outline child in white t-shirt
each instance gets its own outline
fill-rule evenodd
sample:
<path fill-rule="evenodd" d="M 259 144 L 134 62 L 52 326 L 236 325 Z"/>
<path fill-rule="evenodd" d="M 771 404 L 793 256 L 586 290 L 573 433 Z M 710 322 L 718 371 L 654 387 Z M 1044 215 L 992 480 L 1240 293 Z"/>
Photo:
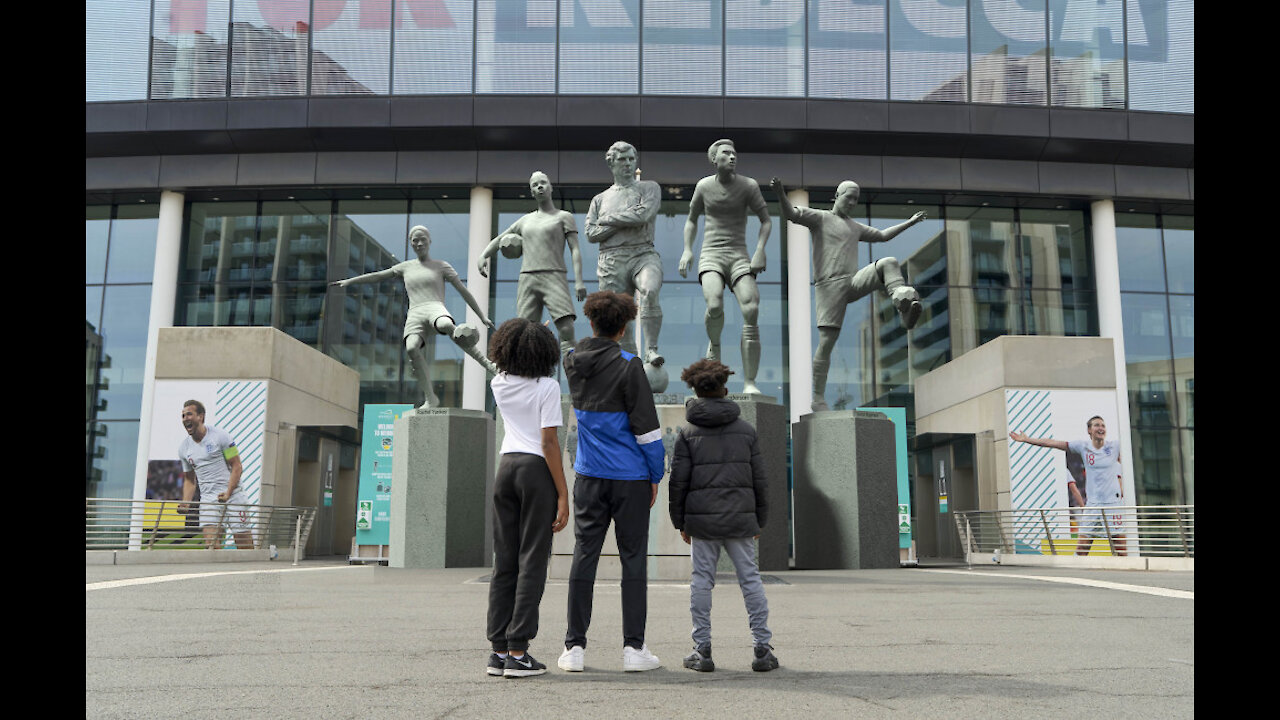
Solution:
<path fill-rule="evenodd" d="M 499 326 L 490 340 L 489 356 L 499 370 L 490 383 L 496 404 L 503 417 L 505 433 L 493 491 L 494 570 L 490 584 L 487 635 L 493 650 L 486 669 L 490 676 L 521 677 L 544 674 L 547 668 L 528 653 L 529 642 L 538 634 L 538 610 L 545 586 L 553 533 L 562 530 L 568 522 L 568 495 L 556 429 L 563 424 L 559 383 L 550 376 L 560 358 L 558 345 L 550 329 L 524 318 L 514 318 Z"/>

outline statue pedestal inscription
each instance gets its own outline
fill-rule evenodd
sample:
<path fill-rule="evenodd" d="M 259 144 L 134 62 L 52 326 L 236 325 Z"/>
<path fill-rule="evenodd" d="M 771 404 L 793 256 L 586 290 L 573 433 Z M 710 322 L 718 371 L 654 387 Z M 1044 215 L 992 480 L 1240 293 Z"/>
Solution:
<path fill-rule="evenodd" d="M 799 422 L 792 424 L 795 534 L 795 567 L 803 569 L 899 568 L 895 439 L 893 422 L 880 413 L 848 410 L 817 412 L 800 416 Z"/>
<path fill-rule="evenodd" d="M 453 408 L 421 409 L 407 412 L 394 423 L 393 473 L 390 532 L 390 566 L 400 568 L 478 567 L 487 565 L 485 528 L 488 511 L 487 489 L 492 485 L 495 468 L 493 464 L 494 419 L 486 412 Z"/>

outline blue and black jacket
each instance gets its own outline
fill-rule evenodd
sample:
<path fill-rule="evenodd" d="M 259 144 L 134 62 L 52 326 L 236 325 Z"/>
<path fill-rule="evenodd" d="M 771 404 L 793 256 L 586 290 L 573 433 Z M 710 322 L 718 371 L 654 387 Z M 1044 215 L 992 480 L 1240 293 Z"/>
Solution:
<path fill-rule="evenodd" d="M 664 473 L 665 458 L 659 422 L 650 387 L 640 359 L 608 338 L 592 337 L 582 341 L 566 355 L 563 363 L 568 380 L 578 427 L 578 448 L 574 469 L 579 475 L 618 480 L 645 480 L 659 484 Z"/>

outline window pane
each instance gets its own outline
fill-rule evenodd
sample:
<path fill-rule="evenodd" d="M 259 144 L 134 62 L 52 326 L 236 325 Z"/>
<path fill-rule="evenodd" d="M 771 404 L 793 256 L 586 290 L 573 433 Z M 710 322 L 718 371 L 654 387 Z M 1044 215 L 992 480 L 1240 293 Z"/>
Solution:
<path fill-rule="evenodd" d="M 1133 471 L 1138 505 L 1162 505 L 1183 504 L 1181 462 L 1178 451 L 1179 433 L 1175 430 L 1140 428 L 1134 427 L 1131 432 L 1134 448 Z"/>
<path fill-rule="evenodd" d="M 1124 349 L 1127 366 L 1128 388 L 1131 406 L 1131 421 L 1136 426 L 1172 426 L 1174 420 L 1171 393 L 1169 321 L 1165 295 L 1153 295 L 1133 293 L 1122 293 L 1122 319 L 1124 331 Z"/>
<path fill-rule="evenodd" d="M 1194 234 L 1192 218 L 1166 215 L 1162 217 L 1164 227 L 1163 234 L 1168 285 L 1169 291 L 1179 293 L 1194 293 Z"/>
<path fill-rule="evenodd" d="M 103 353 L 111 358 L 110 367 L 104 369 L 102 375 L 108 386 L 99 396 L 106 399 L 106 408 L 98 414 L 98 419 L 137 419 L 140 415 L 151 290 L 151 285 L 106 286 L 103 298 L 102 323 L 100 330 Z"/>
<path fill-rule="evenodd" d="M 405 2 L 396 3 L 397 22 L 394 32 L 394 93 L 400 95 L 450 93 L 471 93 L 472 87 L 474 9 L 472 0 L 443 0 L 437 3 Z"/>
<path fill-rule="evenodd" d="M 560 4 L 559 35 L 559 92 L 566 94 L 581 93 L 604 94 L 636 94 L 639 89 L 639 0 L 616 0 L 606 3 L 563 0 Z"/>
<path fill-rule="evenodd" d="M 110 206 L 86 206 L 86 283 L 104 283 L 110 224 Z"/>
<path fill-rule="evenodd" d="M 385 94 L 389 93 L 391 3 L 386 0 L 380 2 L 367 0 L 357 3 L 334 3 L 316 2 L 314 8 L 312 50 L 311 95 Z"/>
<path fill-rule="evenodd" d="M 1184 498 L 1182 502 L 1186 504 L 1194 504 L 1194 430 L 1184 430 L 1180 432 L 1181 440 L 1180 448 L 1184 471 Z"/>
<path fill-rule="evenodd" d="M 326 200 L 305 201 L 264 202 L 253 254 L 252 279 L 259 283 L 277 281 L 325 281 L 327 277 L 327 258 L 330 203 Z"/>
<path fill-rule="evenodd" d="M 808 39 L 809 97 L 873 99 L 886 99 L 888 78 L 887 47 L 888 36 L 886 32 L 887 12 L 885 0 L 809 0 Z"/>
<path fill-rule="evenodd" d="M 149 283 L 153 280 L 155 251 L 158 226 L 158 206 L 153 203 L 143 206 L 119 206 L 116 218 L 112 222 L 106 279 L 107 283 Z"/>
<path fill-rule="evenodd" d="M 781 97 L 785 96 L 802 97 L 805 92 L 805 26 L 804 22 L 805 0 L 774 0 L 768 3 L 728 0 L 725 12 L 726 40 L 725 63 L 726 70 L 725 95 Z"/>
<path fill-rule="evenodd" d="M 979 208 L 960 206 L 948 206 L 946 224 L 948 240 L 948 251 L 951 267 L 949 274 L 951 284 L 981 287 L 1011 287 L 1017 285 L 1018 274 L 1015 270 L 1014 214 L 1011 208 Z"/>
<path fill-rule="evenodd" d="M 1051 69 L 1051 101 L 1054 106 L 1123 109 L 1125 105 L 1124 31 L 1123 7 L 1121 2 L 1098 2 L 1094 0 L 1049 0 L 1052 60 Z"/>
<path fill-rule="evenodd" d="M 968 99 L 967 76 L 968 72 L 967 15 L 965 0 L 890 0 L 890 100 L 952 101 L 964 103 Z"/>
<path fill-rule="evenodd" d="M 1035 105 L 1047 105 L 1045 54 L 1046 56 L 1046 0 L 970 0 L 971 24 L 972 102 Z"/>
<path fill-rule="evenodd" d="M 554 93 L 556 60 L 556 0 L 478 0 L 476 42 L 476 93 Z"/>
<path fill-rule="evenodd" d="M 1022 334 L 1021 319 L 1023 312 L 1019 306 L 1014 291 L 999 287 L 951 287 L 948 294 L 948 307 L 952 337 L 951 353 L 954 358 L 1002 335 Z"/>
<path fill-rule="evenodd" d="M 95 497 L 119 499 L 133 498 L 134 475 L 137 462 L 136 456 L 139 437 L 139 421 L 103 422 L 106 433 L 95 438 L 95 450 L 102 455 L 92 460 L 93 476 L 87 483 L 87 497 Z"/>
<path fill-rule="evenodd" d="M 643 93 L 655 94 L 722 95 L 722 71 L 723 3 L 718 0 L 701 0 L 695 3 L 684 0 L 645 0 L 643 12 Z"/>
<path fill-rule="evenodd" d="M 180 276 L 182 282 L 224 283 L 230 281 L 248 280 L 257 221 L 257 205 L 251 202 L 231 203 L 195 203 L 190 204 L 190 216 L 184 261 Z"/>
<path fill-rule="evenodd" d="M 1155 215 L 1127 215 L 1117 218 L 1117 250 L 1121 291 L 1164 292 L 1166 288 L 1160 230 L 1156 226 Z"/>
<path fill-rule="evenodd" d="M 1194 358 L 1194 296 L 1169 295 L 1173 348 L 1173 361 L 1179 416 L 1179 426 L 1193 426 Z"/>
<path fill-rule="evenodd" d="M 312 26 L 308 3 L 295 0 L 258 0 L 258 2 L 236 2 L 233 8 L 232 36 L 233 40 L 231 93 L 233 97 L 304 95 L 307 91 L 307 29 Z"/>
<path fill-rule="evenodd" d="M 1129 107 L 1134 110 L 1194 113 L 1194 0 L 1158 0 L 1154 2 L 1131 2 L 1127 2 Z"/>
<path fill-rule="evenodd" d="M 86 31 L 85 74 L 86 102 L 142 100 L 147 99 L 147 71 L 149 47 L 150 3 L 125 0 L 100 0 L 85 4 Z"/>
<path fill-rule="evenodd" d="M 907 283 L 917 287 L 924 285 L 948 285 L 946 271 L 948 250 L 941 207 L 929 205 L 893 205 L 876 203 L 869 207 L 871 227 L 884 230 L 907 220 L 918 211 L 926 212 L 926 219 L 906 230 L 889 242 L 869 244 L 869 261 L 893 256 L 900 262 Z"/>
<path fill-rule="evenodd" d="M 1092 265 L 1088 252 L 1083 212 L 1067 210 L 1022 210 L 1020 214 L 1021 274 L 1023 285 L 1036 289 L 1093 290 Z"/>
<path fill-rule="evenodd" d="M 211 0 L 195 3 L 185 0 L 155 0 L 155 19 L 152 31 L 152 60 L 151 99 L 167 99 L 224 97 L 227 93 L 227 38 L 230 15 L 230 0 Z"/>

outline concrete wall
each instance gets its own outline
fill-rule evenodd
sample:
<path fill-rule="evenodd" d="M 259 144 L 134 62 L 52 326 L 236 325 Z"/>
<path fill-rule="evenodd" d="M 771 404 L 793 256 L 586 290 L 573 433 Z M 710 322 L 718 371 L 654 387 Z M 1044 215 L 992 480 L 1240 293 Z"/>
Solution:
<path fill-rule="evenodd" d="M 917 434 L 945 432 L 976 434 L 977 509 L 1011 509 L 1009 464 L 1001 460 L 1008 457 L 1005 388 L 1116 390 L 1113 340 L 1109 338 L 1079 337 L 1011 336 L 997 338 L 916 379 L 915 388 Z M 1115 428 L 1113 435 L 1119 438 L 1128 428 Z"/>
<path fill-rule="evenodd" d="M 294 505 L 292 482 L 297 425 L 326 425 L 359 428 L 359 372 L 274 328 L 268 327 L 175 327 L 159 329 L 155 376 L 157 380 L 190 379 L 266 380 L 268 396 L 265 429 L 261 505 Z"/>

